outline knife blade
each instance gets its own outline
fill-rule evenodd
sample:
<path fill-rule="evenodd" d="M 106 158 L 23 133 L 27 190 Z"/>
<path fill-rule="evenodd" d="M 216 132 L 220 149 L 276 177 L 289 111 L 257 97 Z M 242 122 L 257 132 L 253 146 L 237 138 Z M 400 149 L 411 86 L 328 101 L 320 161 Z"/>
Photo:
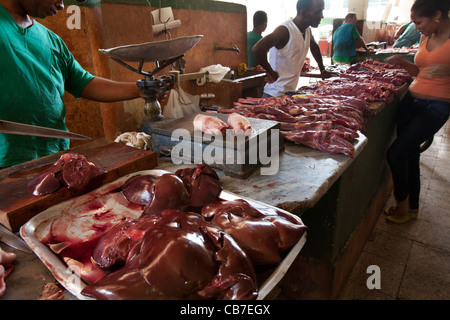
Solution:
<path fill-rule="evenodd" d="M 32 253 L 32 251 L 26 243 L 26 242 L 7 228 L 1 224 L 0 225 L 0 241 L 14 248 L 24 252 L 31 253 Z"/>
<path fill-rule="evenodd" d="M 50 128 L 25 124 L 3 120 L 0 120 L 0 133 L 16 134 L 21 135 L 37 136 L 44 137 L 59 138 L 79 140 L 91 140 L 91 138 L 78 134 L 68 132 L 61 130 Z"/>

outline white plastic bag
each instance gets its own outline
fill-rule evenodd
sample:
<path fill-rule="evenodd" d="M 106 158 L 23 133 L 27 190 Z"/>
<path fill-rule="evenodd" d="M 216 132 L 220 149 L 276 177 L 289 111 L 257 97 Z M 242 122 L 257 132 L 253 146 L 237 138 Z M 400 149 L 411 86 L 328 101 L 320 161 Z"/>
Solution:
<path fill-rule="evenodd" d="M 199 105 L 200 101 L 200 97 L 198 96 L 191 95 L 185 92 L 180 88 L 178 89 L 172 89 L 170 93 L 168 101 L 164 108 L 163 112 L 164 118 L 178 119 L 193 113 L 201 112 Z"/>
<path fill-rule="evenodd" d="M 149 150 L 150 148 L 150 144 L 151 136 L 143 132 L 126 132 L 116 137 L 115 142 L 120 143 L 122 143 L 128 146 L 133 147 L 144 150 Z"/>
<path fill-rule="evenodd" d="M 228 67 L 224 67 L 219 64 L 215 64 L 217 65 L 212 65 L 201 69 L 200 72 L 209 72 L 209 81 L 216 83 L 219 83 L 224 77 L 231 69 Z M 205 76 L 199 79 L 197 79 L 197 85 L 202 86 L 206 83 L 206 74 Z"/>

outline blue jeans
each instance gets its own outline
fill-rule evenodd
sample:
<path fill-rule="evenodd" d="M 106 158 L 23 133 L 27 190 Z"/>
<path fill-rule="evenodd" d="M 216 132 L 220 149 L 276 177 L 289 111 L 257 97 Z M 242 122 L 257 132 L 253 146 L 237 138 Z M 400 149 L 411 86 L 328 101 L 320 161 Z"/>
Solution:
<path fill-rule="evenodd" d="M 388 150 L 387 154 L 387 158 L 392 174 L 394 186 L 394 194 L 396 201 L 404 201 L 409 195 L 409 204 L 411 209 L 418 209 L 419 205 L 420 183 L 420 145 L 426 141 L 439 131 L 449 118 L 450 110 L 450 103 L 436 100 L 426 100 L 416 99 L 408 92 L 406 96 L 401 101 L 399 106 L 397 122 L 397 137 Z"/>

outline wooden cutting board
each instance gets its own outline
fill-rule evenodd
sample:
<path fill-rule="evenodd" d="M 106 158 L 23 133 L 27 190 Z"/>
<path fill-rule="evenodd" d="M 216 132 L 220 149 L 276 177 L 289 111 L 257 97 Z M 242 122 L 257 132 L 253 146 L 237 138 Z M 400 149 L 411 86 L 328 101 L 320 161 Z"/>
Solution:
<path fill-rule="evenodd" d="M 112 142 L 105 139 L 99 139 L 64 151 L 5 169 L 0 170 L 0 223 L 14 232 L 18 231 L 21 226 L 37 214 L 53 205 L 71 198 L 71 195 L 66 188 L 61 188 L 57 192 L 43 196 L 34 196 L 27 191 L 27 182 L 55 163 L 63 153 L 77 153 L 86 156 L 89 161 L 93 162 L 106 170 L 107 172 L 103 183 L 108 183 L 115 180 L 120 177 L 133 172 L 152 169 L 157 166 L 157 157 L 154 152 L 139 149 L 127 146 L 123 144 Z"/>

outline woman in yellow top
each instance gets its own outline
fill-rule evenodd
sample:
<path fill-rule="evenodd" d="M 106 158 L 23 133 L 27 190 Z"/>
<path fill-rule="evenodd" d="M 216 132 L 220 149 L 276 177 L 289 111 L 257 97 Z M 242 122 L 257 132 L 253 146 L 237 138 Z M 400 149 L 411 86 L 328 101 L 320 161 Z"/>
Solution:
<path fill-rule="evenodd" d="M 416 55 L 414 64 L 396 56 L 391 57 L 387 62 L 404 67 L 415 79 L 411 85 L 407 94 L 400 103 L 397 122 L 397 138 L 388 150 L 387 157 L 391 169 L 394 185 L 394 194 L 397 204 L 393 207 L 386 209 L 387 220 L 396 223 L 403 223 L 416 218 L 418 214 L 420 186 L 420 171 L 419 167 L 420 153 L 420 145 L 437 133 L 449 118 L 450 105 L 450 20 L 448 16 L 450 4 L 450 0 L 416 0 L 411 9 L 411 18 L 417 29 L 422 35 L 420 47 Z"/>

